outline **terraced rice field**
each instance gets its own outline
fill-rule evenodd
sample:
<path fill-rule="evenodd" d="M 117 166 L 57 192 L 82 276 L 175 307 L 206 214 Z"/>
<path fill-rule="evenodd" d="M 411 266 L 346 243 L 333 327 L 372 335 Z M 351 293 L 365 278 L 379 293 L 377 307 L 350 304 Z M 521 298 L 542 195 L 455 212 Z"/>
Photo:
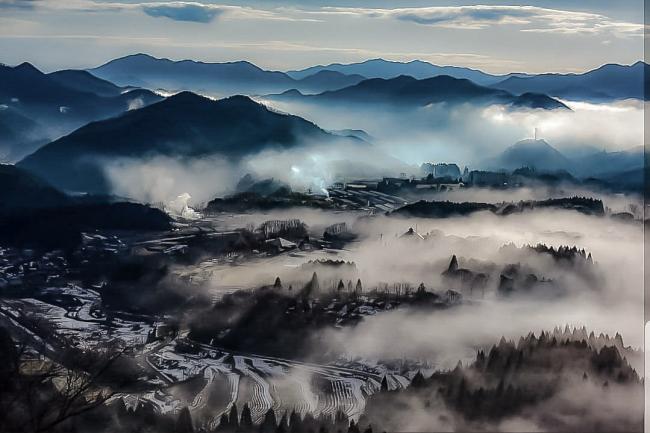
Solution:
<path fill-rule="evenodd" d="M 188 372 L 197 372 L 203 377 L 205 385 L 191 400 L 181 402 L 180 407 L 187 405 L 192 412 L 207 415 L 215 427 L 221 414 L 229 412 L 234 403 L 240 412 L 245 403 L 250 407 L 253 420 L 258 423 L 271 407 L 278 415 L 295 410 L 300 413 L 325 414 L 332 416 L 339 410 L 351 418 L 358 418 L 363 411 L 367 397 L 379 389 L 383 374 L 332 366 L 311 364 L 274 358 L 215 351 L 212 347 L 198 354 L 182 354 L 173 352 L 173 346 L 169 345 L 149 356 L 150 364 L 169 377 L 187 379 Z M 387 378 L 390 388 L 405 387 L 409 382 L 408 378 L 398 374 L 388 373 Z"/>

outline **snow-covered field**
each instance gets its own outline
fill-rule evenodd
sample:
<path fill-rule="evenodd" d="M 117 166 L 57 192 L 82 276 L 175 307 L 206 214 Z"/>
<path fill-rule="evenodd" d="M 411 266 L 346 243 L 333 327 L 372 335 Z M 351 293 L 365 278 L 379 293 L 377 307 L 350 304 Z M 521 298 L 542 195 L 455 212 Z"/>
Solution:
<path fill-rule="evenodd" d="M 51 287 L 43 290 L 42 294 L 54 297 L 67 296 L 65 307 L 33 298 L 9 299 L 0 299 L 0 310 L 6 317 L 21 323 L 23 327 L 37 326 L 46 326 L 69 344 L 82 348 L 91 348 L 99 344 L 116 341 L 127 347 L 146 343 L 147 336 L 152 329 L 152 325 L 144 322 L 131 321 L 118 318 L 107 318 L 97 308 L 100 304 L 99 294 L 93 290 L 73 285 L 63 287 Z"/>
<path fill-rule="evenodd" d="M 234 403 L 240 410 L 246 402 L 250 407 L 254 421 L 260 421 L 267 410 L 273 408 L 276 413 L 295 411 L 302 413 L 334 415 L 339 409 L 349 417 L 356 418 L 363 412 L 367 396 L 378 390 L 384 374 L 379 371 L 369 371 L 340 367 L 304 363 L 268 357 L 237 354 L 213 349 L 206 346 L 198 353 L 178 353 L 171 344 L 148 356 L 149 363 L 166 377 L 174 381 L 185 381 L 198 376 L 204 378 L 199 392 L 179 406 L 189 406 L 191 410 L 208 412 L 215 423 L 222 413 L 229 411 Z M 408 378 L 396 373 L 385 372 L 390 388 L 403 387 L 409 382 Z M 210 404 L 216 393 L 222 397 L 219 405 Z"/>
<path fill-rule="evenodd" d="M 150 387 L 148 391 L 136 394 L 120 394 L 114 398 L 123 398 L 128 408 L 147 401 L 160 413 L 175 413 L 187 405 L 192 412 L 207 416 L 214 428 L 221 414 L 229 411 L 234 403 L 241 410 L 245 404 L 249 404 L 254 422 L 260 421 L 268 409 L 272 408 L 279 414 L 294 410 L 301 413 L 334 415 L 339 410 L 352 418 L 358 418 L 363 411 L 367 396 L 377 391 L 385 375 L 391 389 L 405 386 L 410 382 L 406 376 L 377 365 L 320 365 L 262 356 L 234 353 L 204 345 L 199 346 L 200 350 L 187 353 L 181 349 L 176 340 L 166 340 L 145 344 L 154 324 L 107 317 L 102 313 L 99 295 L 93 290 L 72 285 L 65 287 L 44 289 L 47 301 L 32 298 L 0 299 L 0 318 L 22 329 L 24 333 L 39 339 L 31 329 L 41 327 L 52 331 L 55 337 L 68 344 L 84 349 L 91 349 L 97 345 L 118 341 L 125 347 L 138 348 L 131 354 L 156 375 L 156 379 L 148 379 Z M 66 296 L 66 303 L 49 300 Z"/>

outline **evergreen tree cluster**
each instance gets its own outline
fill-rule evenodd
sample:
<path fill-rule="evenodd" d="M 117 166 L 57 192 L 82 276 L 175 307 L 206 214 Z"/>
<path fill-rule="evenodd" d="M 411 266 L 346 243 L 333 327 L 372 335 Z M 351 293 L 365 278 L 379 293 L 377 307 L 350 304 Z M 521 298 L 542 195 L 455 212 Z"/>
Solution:
<path fill-rule="evenodd" d="M 425 407 L 440 407 L 434 402 L 441 402 L 461 419 L 470 422 L 496 422 L 510 416 L 514 416 L 551 399 L 570 383 L 580 383 L 589 384 L 604 394 L 613 385 L 639 392 L 642 388 L 642 382 L 637 373 L 620 353 L 615 345 L 596 348 L 590 342 L 585 330 L 583 339 L 575 339 L 570 331 L 567 338 L 559 338 L 552 333 L 542 332 L 538 337 L 531 333 L 516 343 L 503 339 L 488 351 L 479 350 L 474 361 L 468 367 L 459 363 L 453 370 L 436 372 L 426 379 L 421 373 L 417 373 L 406 390 L 389 391 L 383 387 L 379 392 L 369 398 L 366 410 L 367 416 L 372 420 L 374 415 L 381 414 L 384 420 L 391 407 L 397 407 L 408 398 L 414 398 L 423 403 Z M 393 427 L 375 424 L 382 429 Z M 556 329 L 555 334 L 563 334 Z M 576 335 L 583 334 L 580 329 Z"/>
<path fill-rule="evenodd" d="M 284 413 L 279 419 L 273 408 L 268 410 L 257 424 L 253 422 L 249 405 L 245 404 L 240 415 L 238 415 L 236 404 L 232 406 L 228 414 L 222 414 L 217 427 L 211 432 L 218 433 L 334 433 L 372 433 L 372 428 L 367 422 L 350 420 L 342 411 L 337 411 L 334 417 L 323 415 L 315 417 L 309 413 L 303 416 L 294 410 L 290 413 Z"/>

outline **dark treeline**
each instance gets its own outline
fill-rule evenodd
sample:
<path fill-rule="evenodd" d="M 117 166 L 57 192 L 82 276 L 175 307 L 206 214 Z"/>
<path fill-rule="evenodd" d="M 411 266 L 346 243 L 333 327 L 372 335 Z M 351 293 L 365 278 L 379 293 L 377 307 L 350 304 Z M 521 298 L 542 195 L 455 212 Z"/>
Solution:
<path fill-rule="evenodd" d="M 82 240 L 81 235 L 82 231 L 112 230 L 164 231 L 171 229 L 171 220 L 168 215 L 157 209 L 134 203 L 120 202 L 122 203 L 98 203 L 67 205 L 60 207 L 53 207 L 38 209 L 27 209 L 13 210 L 0 215 L 0 240 L 4 245 L 47 250 L 62 249 L 70 252 L 79 246 Z"/>
<path fill-rule="evenodd" d="M 91 414 L 85 414 L 66 424 L 66 428 L 75 430 L 60 429 L 51 431 L 87 431 L 83 428 L 92 427 L 92 432 L 103 433 L 111 433 L 117 431 L 125 433 L 372 433 L 373 429 L 364 416 L 357 423 L 339 411 L 333 416 L 314 416 L 308 413 L 303 415 L 294 411 L 287 413 L 278 414 L 270 408 L 258 422 L 253 422 L 250 407 L 246 403 L 240 412 L 234 404 L 224 413 L 212 422 L 195 420 L 186 406 L 176 413 L 162 414 L 156 412 L 152 405 L 141 404 L 129 409 L 121 398 L 114 401 L 96 408 Z"/>
<path fill-rule="evenodd" d="M 498 215 L 507 215 L 535 209 L 559 209 L 572 210 L 589 215 L 604 215 L 604 208 L 602 200 L 576 196 L 568 198 L 549 199 L 540 201 L 524 201 L 498 204 L 469 202 L 431 201 L 422 200 L 402 207 L 390 213 L 389 215 L 408 216 L 426 218 L 442 218 L 454 216 L 464 216 L 481 211 L 488 211 Z"/>
<path fill-rule="evenodd" d="M 257 192 L 243 192 L 222 198 L 215 198 L 208 203 L 204 211 L 208 213 L 229 212 L 244 212 L 254 210 L 263 210 L 284 209 L 294 207 L 309 207 L 321 209 L 327 209 L 335 207 L 333 203 L 322 197 L 292 191 L 287 188 L 279 188 L 278 190 L 268 195 L 264 195 Z"/>
<path fill-rule="evenodd" d="M 388 431 L 398 429 L 396 409 L 413 410 L 413 417 L 422 416 L 429 420 L 434 418 L 435 410 L 443 407 L 453 418 L 448 420 L 456 430 L 493 430 L 499 422 L 513 417 L 530 418 L 541 430 L 558 431 L 643 431 L 643 385 L 638 375 L 615 346 L 605 346 L 599 349 L 592 348 L 586 339 L 578 340 L 571 338 L 559 339 L 548 333 L 543 333 L 538 337 L 531 334 L 515 343 L 503 340 L 488 351 L 479 351 L 474 362 L 467 366 L 458 365 L 451 371 L 437 372 L 427 378 L 418 372 L 406 390 L 383 391 L 369 397 L 365 414 L 375 427 Z M 624 397 L 628 402 L 625 411 L 612 411 L 605 415 L 601 414 L 592 400 L 610 401 Z M 418 414 L 418 408 L 424 408 L 425 414 Z M 432 413 L 426 414 L 429 407 Z"/>
<path fill-rule="evenodd" d="M 520 249 L 511 243 L 503 246 L 501 249 L 502 252 L 518 251 L 525 250 L 532 251 L 539 254 L 549 254 L 554 260 L 560 264 L 580 265 L 581 264 L 593 264 L 593 259 L 591 253 L 577 247 L 578 246 L 561 245 L 557 248 L 541 243 L 534 245 L 526 245 Z"/>
<path fill-rule="evenodd" d="M 191 413 L 187 407 L 175 412 L 161 413 L 150 403 L 128 403 L 115 392 L 137 392 L 136 372 L 117 354 L 107 351 L 103 356 L 77 353 L 53 362 L 26 356 L 4 330 L 0 329 L 0 407 L 5 415 L 0 420 L 0 431 L 17 432 L 64 432 L 187 433 L 197 432 L 248 433 L 370 433 L 374 431 L 438 431 L 442 421 L 447 428 L 456 431 L 495 431 L 501 422 L 512 419 L 525 420 L 539 429 L 549 431 L 643 431 L 643 382 L 615 345 L 596 347 L 585 329 L 568 330 L 523 337 L 516 343 L 503 339 L 487 351 L 479 350 L 474 361 L 468 365 L 459 364 L 452 370 L 438 371 L 427 377 L 418 371 L 406 389 L 391 389 L 385 377 L 377 392 L 368 397 L 364 414 L 357 420 L 350 420 L 340 411 L 333 416 L 301 414 L 294 411 L 278 413 L 271 409 L 255 420 L 247 403 L 242 406 L 230 405 L 224 413 Z"/>
<path fill-rule="evenodd" d="M 337 357 L 342 348 L 314 352 L 314 347 L 325 348 L 321 341 L 324 330 L 356 325 L 361 322 L 366 314 L 374 314 L 404 306 L 432 311 L 458 305 L 462 300 L 462 296 L 452 290 L 441 292 L 429 291 L 422 283 L 416 288 L 406 285 L 401 285 L 365 288 L 360 279 L 343 281 L 330 285 L 320 283 L 315 271 L 310 281 L 299 286 L 286 285 L 278 278 L 270 285 L 251 290 L 240 290 L 224 296 L 210 309 L 202 312 L 191 319 L 189 337 L 194 340 L 232 350 L 296 359 L 314 359 L 323 362 Z M 350 266 L 346 262 L 340 266 Z"/>

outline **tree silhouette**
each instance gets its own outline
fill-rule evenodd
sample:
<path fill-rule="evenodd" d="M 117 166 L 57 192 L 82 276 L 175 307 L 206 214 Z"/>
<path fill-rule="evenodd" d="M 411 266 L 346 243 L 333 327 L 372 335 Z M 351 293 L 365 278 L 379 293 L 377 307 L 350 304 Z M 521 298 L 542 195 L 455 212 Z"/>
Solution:
<path fill-rule="evenodd" d="M 229 426 L 233 429 L 235 429 L 239 427 L 238 416 L 238 412 L 237 407 L 235 403 L 234 402 L 229 413 L 229 418 L 228 416 L 229 422 Z"/>
<path fill-rule="evenodd" d="M 194 432 L 191 415 L 188 407 L 183 407 L 180 412 L 178 417 L 176 421 L 175 427 L 174 429 L 175 433 L 192 433 Z"/>
<path fill-rule="evenodd" d="M 380 389 L 382 392 L 390 390 L 389 389 L 388 383 L 387 379 L 387 376 L 384 376 L 381 382 L 381 387 Z"/>
<path fill-rule="evenodd" d="M 277 427 L 277 423 L 276 416 L 274 411 L 271 407 L 266 413 L 262 422 L 260 425 L 260 433 L 275 433 Z"/>
<path fill-rule="evenodd" d="M 243 407 L 241 414 L 241 418 L 240 425 L 243 429 L 248 429 L 252 428 L 253 424 L 251 412 L 251 411 L 249 406 L 247 402 Z"/>

